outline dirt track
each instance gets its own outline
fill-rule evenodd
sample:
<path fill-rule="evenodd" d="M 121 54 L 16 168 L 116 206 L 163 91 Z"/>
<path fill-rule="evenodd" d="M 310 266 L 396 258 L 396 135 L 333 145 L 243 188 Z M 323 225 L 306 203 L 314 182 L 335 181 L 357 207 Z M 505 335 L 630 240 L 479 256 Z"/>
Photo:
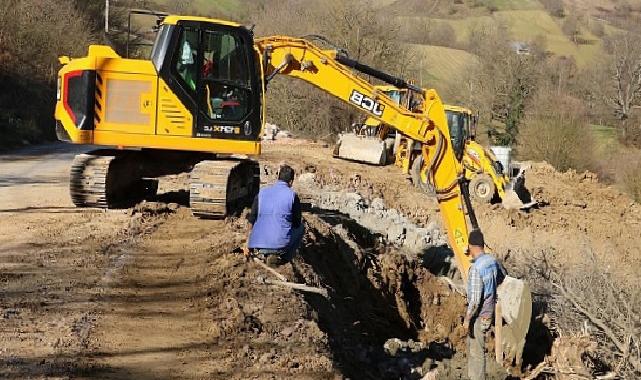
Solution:
<path fill-rule="evenodd" d="M 219 221 L 195 220 L 186 208 L 177 204 L 149 202 L 128 210 L 107 211 L 74 209 L 67 195 L 68 165 L 74 153 L 68 145 L 52 145 L 0 157 L 0 266 L 2 285 L 0 347 L 0 375 L 12 378 L 274 378 L 417 378 L 431 368 L 438 367 L 444 378 L 461 378 L 464 371 L 464 341 L 459 326 L 464 301 L 431 273 L 427 264 L 438 250 L 417 251 L 415 245 L 393 244 L 394 208 L 416 225 L 431 232 L 430 245 L 443 243 L 435 203 L 410 187 L 393 167 L 379 168 L 332 160 L 327 148 L 304 146 L 266 146 L 262 161 L 267 170 L 282 161 L 292 162 L 302 173 L 313 168 L 316 184 L 324 191 L 350 193 L 370 205 L 376 198 L 383 199 L 382 219 L 373 222 L 345 211 L 318 207 L 305 212 L 307 232 L 300 258 L 280 270 L 289 280 L 329 289 L 330 299 L 260 283 L 271 274 L 233 252 L 244 240 L 246 225 L 241 217 Z M 535 170 L 527 184 L 551 205 L 529 214 L 509 212 L 488 206 L 479 206 L 480 221 L 491 245 L 516 273 L 528 274 L 525 256 L 553 246 L 573 261 L 588 244 L 598 255 L 615 248 L 623 260 L 633 260 L 641 255 L 632 235 L 612 222 L 606 230 L 599 227 L 608 219 L 604 208 L 611 208 L 629 225 L 641 222 L 639 207 L 586 178 L 556 178 L 543 167 Z M 181 178 L 171 178 L 163 187 L 172 191 L 159 200 L 181 202 Z M 537 351 L 547 352 L 550 342 L 541 341 Z M 611 197 L 609 207 L 598 201 L 603 195 Z M 494 368 L 493 378 L 504 378 L 506 373 Z M 581 239 L 581 248 L 572 242 L 573 237 Z M 296 184 L 301 193 L 305 192 L 304 184 Z"/>

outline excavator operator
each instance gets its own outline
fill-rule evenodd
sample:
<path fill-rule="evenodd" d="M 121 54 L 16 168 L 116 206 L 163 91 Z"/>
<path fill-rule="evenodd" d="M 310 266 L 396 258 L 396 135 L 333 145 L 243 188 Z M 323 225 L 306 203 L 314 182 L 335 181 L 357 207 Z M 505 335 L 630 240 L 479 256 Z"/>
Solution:
<path fill-rule="evenodd" d="M 292 260 L 302 240 L 304 233 L 304 228 L 302 223 L 301 206 L 299 198 L 291 188 L 294 178 L 294 171 L 289 165 L 282 165 L 279 170 L 278 179 L 273 185 L 262 188 L 254 199 L 251 211 L 248 217 L 250 225 L 250 230 L 246 246 L 244 250 L 245 255 L 249 255 L 251 249 L 270 266 L 277 266 L 288 262 Z"/>

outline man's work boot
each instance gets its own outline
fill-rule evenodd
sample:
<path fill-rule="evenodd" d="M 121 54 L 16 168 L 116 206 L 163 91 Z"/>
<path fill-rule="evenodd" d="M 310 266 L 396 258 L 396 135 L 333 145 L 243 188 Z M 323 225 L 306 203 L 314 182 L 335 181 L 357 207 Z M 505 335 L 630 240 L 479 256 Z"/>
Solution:
<path fill-rule="evenodd" d="M 273 254 L 269 254 L 271 255 L 268 255 L 265 261 L 268 266 L 274 268 L 279 266 L 283 264 L 283 261 L 279 255 Z"/>

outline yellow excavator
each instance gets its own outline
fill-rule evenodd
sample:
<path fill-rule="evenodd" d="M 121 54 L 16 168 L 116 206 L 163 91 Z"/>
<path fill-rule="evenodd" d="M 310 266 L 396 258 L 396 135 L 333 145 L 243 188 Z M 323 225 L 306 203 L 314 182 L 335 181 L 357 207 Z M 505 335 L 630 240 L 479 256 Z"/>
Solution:
<path fill-rule="evenodd" d="M 482 203 L 489 203 L 495 200 L 501 201 L 505 208 L 528 208 L 535 204 L 524 184 L 524 171 L 515 165 L 508 163 L 502 164 L 491 150 L 485 148 L 474 140 L 477 118 L 468 108 L 444 104 L 452 144 L 464 153 L 457 158 L 465 168 L 465 175 L 469 182 L 470 197 Z M 385 125 L 373 117 L 368 117 L 363 124 L 354 123 L 350 132 L 340 134 L 333 154 L 337 158 L 376 165 L 385 165 L 392 162 L 401 169 L 403 173 L 411 177 L 413 184 L 430 195 L 434 195 L 433 186 L 425 177 L 420 175 L 421 159 L 421 148 L 419 143 L 407 138 L 390 126 Z M 399 89 L 389 85 L 379 85 L 375 88 L 400 104 L 405 104 L 407 108 L 419 110 L 414 103 L 422 103 L 406 89 Z"/>
<path fill-rule="evenodd" d="M 157 35 L 149 61 L 123 58 L 108 46 L 91 45 L 86 57 L 74 59 L 61 57 L 55 115 L 57 132 L 60 139 L 78 144 L 92 144 L 106 147 L 76 156 L 71 168 L 70 189 L 72 201 L 79 207 L 116 207 L 139 199 L 154 190 L 154 181 L 164 174 L 190 172 L 190 205 L 195 216 L 222 217 L 249 203 L 259 188 L 259 165 L 248 156 L 258 156 L 261 151 L 261 133 L 265 120 L 265 90 L 276 75 L 284 75 L 306 81 L 397 130 L 421 145 L 422 162 L 419 173 L 433 184 L 443 220 L 458 269 L 465 280 L 471 263 L 467 253 L 468 219 L 473 229 L 479 228 L 469 197 L 465 169 L 456 158 L 461 152 L 451 145 L 445 110 L 435 90 L 424 90 L 352 59 L 340 50 L 323 50 L 307 39 L 276 36 L 255 39 L 250 30 L 236 23 L 208 18 L 171 15 L 159 18 Z M 507 287 L 503 312 L 504 336 L 512 336 L 509 344 L 502 338 L 503 347 L 516 358 L 520 358 L 531 315 L 531 299 L 527 284 L 512 278 Z M 399 88 L 405 88 L 421 95 L 424 99 L 421 112 L 413 112 L 383 94 L 354 71 L 369 75 Z"/>

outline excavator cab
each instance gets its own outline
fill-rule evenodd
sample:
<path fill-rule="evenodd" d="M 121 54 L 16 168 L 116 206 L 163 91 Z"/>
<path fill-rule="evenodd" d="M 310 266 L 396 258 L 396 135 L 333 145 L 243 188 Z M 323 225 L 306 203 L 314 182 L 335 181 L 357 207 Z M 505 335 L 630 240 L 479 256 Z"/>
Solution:
<path fill-rule="evenodd" d="M 244 27 L 214 23 L 194 18 L 183 18 L 174 20 L 169 16 L 161 26 L 152 53 L 152 60 L 161 78 L 195 117 L 193 125 L 193 137 L 204 138 L 222 138 L 258 140 L 262 124 L 262 115 L 261 108 L 263 93 L 260 69 L 254 57 L 252 33 Z"/>

